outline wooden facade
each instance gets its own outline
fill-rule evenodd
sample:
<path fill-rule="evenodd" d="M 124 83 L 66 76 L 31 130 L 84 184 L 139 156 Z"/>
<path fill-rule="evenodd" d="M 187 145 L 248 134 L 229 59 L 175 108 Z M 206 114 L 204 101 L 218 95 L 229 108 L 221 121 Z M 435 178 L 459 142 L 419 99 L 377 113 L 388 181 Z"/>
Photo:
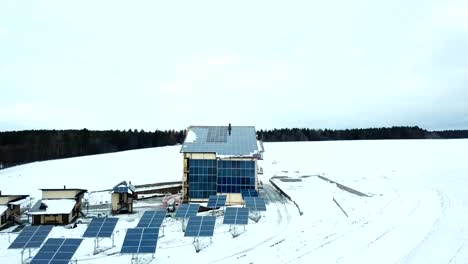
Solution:
<path fill-rule="evenodd" d="M 30 196 L 28 195 L 0 195 L 0 206 L 4 209 L 0 215 L 0 229 L 1 229 L 9 225 L 9 224 L 20 223 L 21 213 L 21 201 Z"/>

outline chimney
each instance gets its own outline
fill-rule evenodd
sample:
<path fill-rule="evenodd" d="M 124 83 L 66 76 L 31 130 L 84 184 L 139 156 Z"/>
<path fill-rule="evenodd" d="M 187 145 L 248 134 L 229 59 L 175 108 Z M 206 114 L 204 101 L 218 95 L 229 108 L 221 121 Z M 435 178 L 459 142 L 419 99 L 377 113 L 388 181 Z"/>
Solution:
<path fill-rule="evenodd" d="M 231 123 L 229 123 L 228 130 L 229 137 L 231 135 L 232 127 L 231 128 Z"/>
<path fill-rule="evenodd" d="M 63 189 L 66 189 L 66 185 L 64 185 Z"/>
<path fill-rule="evenodd" d="M 0 189 L 0 197 L 2 195 L 2 191 Z"/>

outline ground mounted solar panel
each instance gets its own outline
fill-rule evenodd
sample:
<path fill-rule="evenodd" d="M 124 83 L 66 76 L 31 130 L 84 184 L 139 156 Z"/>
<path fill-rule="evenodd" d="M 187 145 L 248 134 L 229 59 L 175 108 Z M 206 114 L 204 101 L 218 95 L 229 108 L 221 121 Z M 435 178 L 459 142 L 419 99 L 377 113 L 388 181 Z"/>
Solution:
<path fill-rule="evenodd" d="M 225 206 L 227 198 L 227 196 L 225 195 L 210 195 L 209 198 L 207 205 L 208 208 L 215 208 Z"/>
<path fill-rule="evenodd" d="M 200 205 L 198 204 L 180 204 L 177 209 L 175 216 L 177 218 L 187 218 L 192 216 L 196 216 L 198 212 Z"/>
<path fill-rule="evenodd" d="M 209 237 L 213 236 L 216 219 L 216 217 L 214 216 L 191 216 L 188 221 L 187 228 L 184 235 L 186 237 Z"/>
<path fill-rule="evenodd" d="M 128 229 L 121 249 L 121 253 L 126 254 L 154 254 L 156 250 L 159 233 L 159 228 L 149 227 L 151 228 L 136 228 Z"/>
<path fill-rule="evenodd" d="M 46 225 L 42 225 L 38 226 L 26 226 L 9 247 L 9 249 L 35 248 L 39 248 L 46 238 L 54 226 Z"/>
<path fill-rule="evenodd" d="M 264 199 L 260 197 L 245 197 L 244 199 L 245 203 L 245 207 L 249 208 L 251 212 L 252 211 L 266 211 L 266 207 Z"/>
<path fill-rule="evenodd" d="M 94 218 L 91 222 L 83 235 L 83 237 L 111 237 L 116 225 L 118 221 L 118 218 Z"/>
<path fill-rule="evenodd" d="M 242 208 L 236 207 L 229 207 L 225 209 L 223 224 L 236 225 L 248 225 L 249 208 L 241 207 Z"/>
<path fill-rule="evenodd" d="M 256 190 L 252 189 L 243 189 L 242 191 L 241 189 L 241 194 L 243 198 L 246 197 L 258 197 L 258 192 Z"/>
<path fill-rule="evenodd" d="M 53 238 L 49 238 L 34 257 L 30 263 L 31 264 L 60 264 L 69 263 L 81 243 L 82 239 L 75 239 Z"/>
<path fill-rule="evenodd" d="M 140 220 L 137 226 L 138 227 L 160 227 L 166 216 L 166 210 L 162 209 L 161 210 L 153 211 L 146 211 Z"/>

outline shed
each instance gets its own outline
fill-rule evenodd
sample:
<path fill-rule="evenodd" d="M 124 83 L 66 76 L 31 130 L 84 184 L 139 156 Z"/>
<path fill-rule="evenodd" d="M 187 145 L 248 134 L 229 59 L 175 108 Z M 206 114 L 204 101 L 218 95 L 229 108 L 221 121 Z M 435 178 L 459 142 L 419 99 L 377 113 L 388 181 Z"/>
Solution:
<path fill-rule="evenodd" d="M 112 214 L 129 213 L 133 213 L 133 202 L 136 195 L 135 191 L 135 187 L 129 181 L 128 185 L 126 181 L 123 181 L 118 184 L 114 186 L 111 192 L 111 198 Z"/>

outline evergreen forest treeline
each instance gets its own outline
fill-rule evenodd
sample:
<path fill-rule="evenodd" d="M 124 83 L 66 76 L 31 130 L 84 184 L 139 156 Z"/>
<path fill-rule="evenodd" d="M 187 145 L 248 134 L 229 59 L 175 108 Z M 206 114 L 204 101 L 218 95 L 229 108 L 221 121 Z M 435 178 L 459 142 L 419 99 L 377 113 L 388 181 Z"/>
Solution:
<path fill-rule="evenodd" d="M 296 128 L 288 128 L 268 130 L 261 130 L 257 132 L 258 138 L 266 142 L 299 141 L 316 141 L 339 140 L 373 140 L 396 139 L 445 139 L 468 138 L 468 130 L 427 131 L 427 130 L 417 127 L 410 127 L 398 126 L 400 127 L 382 128 L 350 129 L 340 130 Z"/>
<path fill-rule="evenodd" d="M 0 169 L 3 168 L 31 162 L 73 157 L 137 149 L 173 145 L 182 142 L 185 136 L 184 131 L 177 131 L 173 130 L 148 132 L 135 130 L 121 131 L 94 131 L 83 129 L 81 130 L 35 130 L 4 132 L 0 132 Z"/>
<path fill-rule="evenodd" d="M 108 131 L 94 131 L 83 129 L 81 130 L 28 130 L 22 131 L 0 132 L 0 169 L 31 162 L 90 155 L 161 146 L 175 145 L 183 142 L 185 135 L 185 131 L 170 130 L 149 132 L 133 130 L 123 131 L 112 130 Z M 416 127 L 393 127 L 389 128 L 349 129 L 342 130 L 295 128 L 288 128 L 257 131 L 257 138 L 267 142 L 298 141 L 356 140 L 405 139 L 435 139 L 468 138 L 468 130 L 429 131 Z"/>

